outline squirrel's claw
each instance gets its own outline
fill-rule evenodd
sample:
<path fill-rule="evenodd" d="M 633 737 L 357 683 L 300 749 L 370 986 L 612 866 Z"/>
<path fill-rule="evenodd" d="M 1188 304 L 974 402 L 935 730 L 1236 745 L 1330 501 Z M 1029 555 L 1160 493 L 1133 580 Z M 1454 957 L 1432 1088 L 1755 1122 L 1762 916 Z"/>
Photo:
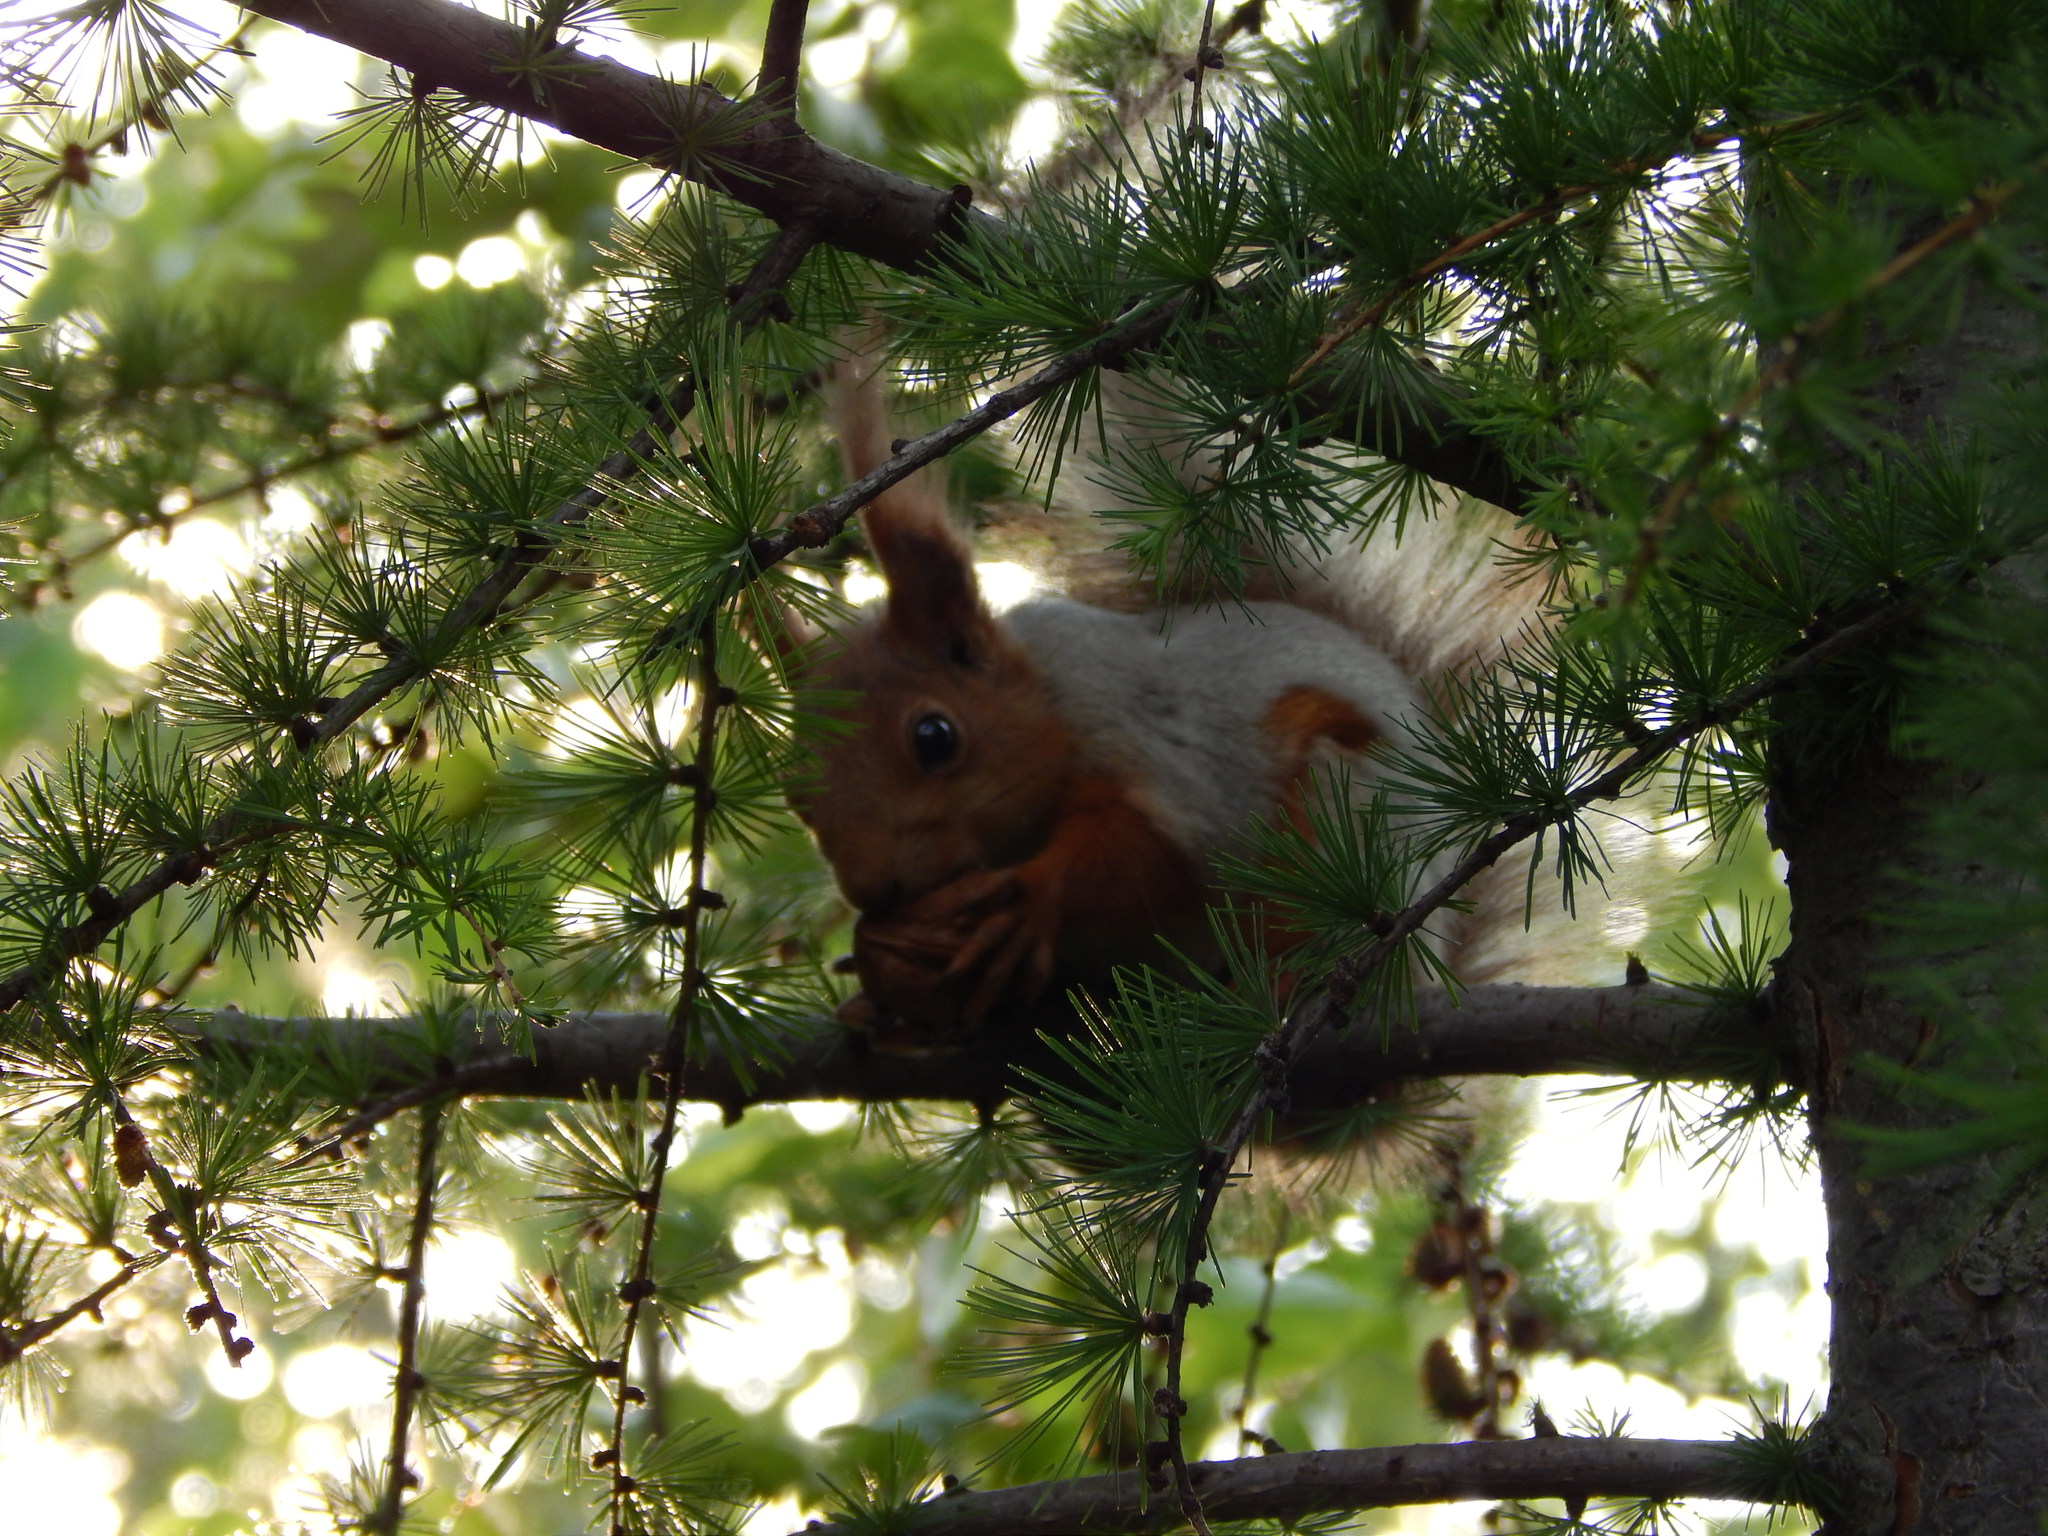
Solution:
<path fill-rule="evenodd" d="M 1002 1002 L 1030 1002 L 1052 977 L 1059 919 L 1057 904 L 1013 870 L 975 871 L 882 916 L 862 918 L 855 928 L 855 959 L 865 992 L 881 1009 L 915 1025 L 935 1029 L 956 1029 L 977 1024 Z"/>
<path fill-rule="evenodd" d="M 942 982 L 967 989 L 960 1016 L 963 1023 L 978 1023 L 1001 1002 L 1029 1003 L 1037 998 L 1051 978 L 1059 925 L 1058 904 L 1040 884 L 1026 879 L 1015 870 L 972 874 L 943 889 L 962 914 L 982 914 L 980 923 L 946 968 Z"/>

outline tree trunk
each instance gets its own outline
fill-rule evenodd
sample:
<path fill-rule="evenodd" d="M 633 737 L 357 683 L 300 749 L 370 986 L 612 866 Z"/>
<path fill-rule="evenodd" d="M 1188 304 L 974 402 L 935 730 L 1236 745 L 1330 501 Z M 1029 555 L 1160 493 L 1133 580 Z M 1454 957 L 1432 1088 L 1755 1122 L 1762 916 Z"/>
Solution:
<path fill-rule="evenodd" d="M 1855 1126 L 1924 1129 L 1954 1113 L 1924 1095 L 1903 1094 L 1870 1063 L 1929 1065 L 1956 1033 L 1884 984 L 1899 963 L 1896 930 L 1881 919 L 1886 907 L 1922 881 L 1967 875 L 1920 838 L 1930 806 L 1970 789 L 1956 774 L 1899 759 L 1880 741 L 1849 759 L 1798 762 L 1799 741 L 1785 741 L 1771 805 L 1772 836 L 1788 857 L 1793 933 L 1777 982 L 1781 1016 L 1800 1034 L 1812 1086 L 1810 1118 L 1828 1212 L 1831 1388 L 1818 1439 L 1819 1460 L 1838 1497 L 1825 1536 L 2040 1536 L 2048 1503 L 2048 1246 L 2032 1188 L 2000 1194 L 1981 1163 L 1949 1164 L 1914 1174 L 1873 1177 Z M 1909 445 L 1925 441 L 1926 426 L 1968 422 L 1964 397 L 1997 377 L 2022 347 L 2032 351 L 2033 320 L 2008 301 L 1972 292 L 1954 334 L 1904 354 L 1878 393 L 1881 426 Z"/>

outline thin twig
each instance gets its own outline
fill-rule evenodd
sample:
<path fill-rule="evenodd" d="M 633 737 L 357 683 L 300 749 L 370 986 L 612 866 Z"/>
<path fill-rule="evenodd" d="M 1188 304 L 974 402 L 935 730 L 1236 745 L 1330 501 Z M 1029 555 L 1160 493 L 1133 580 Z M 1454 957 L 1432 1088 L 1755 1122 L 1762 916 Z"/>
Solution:
<path fill-rule="evenodd" d="M 670 1428 L 670 1418 L 661 1334 L 658 1330 L 643 1330 L 640 1336 L 640 1383 L 646 1399 L 643 1432 L 647 1441 L 659 1440 Z"/>
<path fill-rule="evenodd" d="M 617 1357 L 618 1376 L 607 1458 L 612 1474 L 610 1505 L 610 1536 L 625 1536 L 627 1501 L 635 1486 L 624 1461 L 626 1414 L 631 1401 L 646 1394 L 630 1385 L 633 1343 L 645 1304 L 656 1292 L 652 1264 L 663 1186 L 676 1131 L 688 1056 L 696 1020 L 696 1005 L 703 988 L 703 913 L 711 907 L 712 894 L 705 889 L 710 818 L 715 803 L 717 726 L 723 698 L 716 651 L 716 611 L 707 614 L 699 637 L 698 717 L 695 748 L 688 867 L 690 882 L 683 925 L 683 975 L 660 1065 L 663 1082 L 662 1120 L 652 1145 L 647 1185 L 641 1192 L 641 1218 L 630 1272 L 619 1293 L 626 1312 Z"/>
<path fill-rule="evenodd" d="M 489 965 L 484 978 L 486 984 L 501 989 L 515 1009 L 525 1007 L 526 998 L 516 983 L 514 974 L 503 958 L 506 943 L 492 937 L 483 924 L 464 906 L 451 903 L 451 911 L 473 932 Z"/>
<path fill-rule="evenodd" d="M 414 1200 L 408 1242 L 394 1372 L 392 1424 L 385 1483 L 380 1504 L 366 1528 L 386 1536 L 398 1533 L 407 1490 L 418 1486 L 419 1478 L 406 1463 L 411 1426 L 422 1378 L 417 1367 L 420 1325 L 425 1293 L 424 1270 L 427 1244 L 434 1226 L 438 1176 L 438 1156 L 445 1102 L 437 1100 L 424 1107 L 420 1116 Z"/>
<path fill-rule="evenodd" d="M 1318 1009 L 1344 1017 L 1336 998 L 1354 996 L 1367 976 L 1473 879 L 1512 848 L 1597 801 L 1616 798 L 1674 748 L 1703 733 L 1730 723 L 1770 695 L 1796 684 L 1822 664 L 1902 622 L 1919 608 L 1915 597 L 1909 595 L 1883 600 L 1873 611 L 1826 634 L 1769 673 L 1682 720 L 1653 733 L 1611 767 L 1570 794 L 1559 812 L 1516 816 L 1474 847 L 1455 867 L 1394 918 L 1376 941 L 1353 959 L 1338 963 Z"/>
<path fill-rule="evenodd" d="M 383 1122 L 408 1109 L 484 1089 L 526 1063 L 527 1057 L 508 1054 L 483 1059 L 439 1074 L 419 1084 L 365 1106 L 332 1131 L 298 1152 L 285 1166 L 295 1168 L 337 1155 L 340 1149 Z"/>
<path fill-rule="evenodd" d="M 1472 1344 L 1477 1400 L 1483 1405 L 1473 1425 L 1474 1438 L 1500 1439 L 1501 1373 L 1499 1346 L 1503 1335 L 1489 1281 L 1489 1262 L 1494 1257 L 1489 1229 L 1491 1217 L 1486 1208 L 1473 1202 L 1466 1193 L 1463 1166 L 1453 1167 L 1449 1194 L 1454 1226 L 1459 1238 L 1462 1277 Z"/>
<path fill-rule="evenodd" d="M 176 1243 L 152 1229 L 157 1241 L 183 1255 L 203 1300 L 186 1314 L 188 1324 L 195 1333 L 211 1321 L 231 1366 L 238 1368 L 253 1346 L 248 1338 L 235 1336 L 236 1315 L 225 1308 L 217 1286 L 214 1261 L 205 1246 L 201 1226 L 202 1212 L 195 1193 L 188 1198 L 188 1186 L 180 1186 L 149 1150 L 146 1135 L 117 1090 L 107 1090 L 106 1108 L 119 1133 L 127 1130 L 140 1139 L 142 1167 L 159 1204 L 158 1216 L 177 1229 Z"/>
<path fill-rule="evenodd" d="M 1532 222 L 1554 215 L 1566 206 L 1605 187 L 1608 183 L 1587 183 L 1561 189 L 1542 200 L 1506 216 L 1462 238 L 1400 278 L 1371 305 L 1353 313 L 1318 341 L 1305 360 L 1289 376 L 1287 387 L 1292 389 L 1340 346 L 1363 331 L 1378 324 L 1401 297 L 1449 269 L 1465 257 Z"/>
<path fill-rule="evenodd" d="M 160 1252 L 129 1256 L 112 1275 L 79 1298 L 43 1318 L 26 1320 L 17 1329 L 0 1328 L 0 1365 L 5 1365 L 80 1317 L 90 1315 L 97 1320 L 103 1305 L 111 1296 L 141 1274 L 161 1263 L 169 1255 Z"/>
<path fill-rule="evenodd" d="M 236 480 L 190 497 L 175 509 L 134 521 L 73 553 L 49 551 L 50 566 L 41 579 L 47 581 L 100 558 L 137 533 L 166 532 L 197 512 L 247 495 L 261 494 L 270 486 L 320 469 L 369 451 L 399 443 L 443 425 L 479 414 L 487 415 L 499 405 L 519 396 L 520 387 L 481 394 L 459 406 L 440 404 L 404 422 L 377 426 L 367 435 L 330 444 L 270 469 L 254 471 Z"/>
<path fill-rule="evenodd" d="M 1254 1444 L 1269 1452 L 1277 1447 L 1270 1437 L 1251 1431 L 1248 1427 L 1248 1417 L 1256 1389 L 1260 1368 L 1266 1352 L 1273 1342 L 1270 1326 L 1277 1290 L 1277 1264 L 1289 1241 L 1292 1209 L 1283 1204 L 1280 1211 L 1278 1228 L 1273 1245 L 1262 1267 L 1263 1282 L 1260 1302 L 1254 1320 L 1246 1329 L 1250 1343 L 1238 1402 L 1232 1416 L 1238 1430 L 1240 1447 Z"/>
<path fill-rule="evenodd" d="M 158 1193 L 170 1195 L 164 1208 L 178 1225 L 181 1239 L 180 1250 L 203 1298 L 202 1304 L 186 1313 L 188 1324 L 194 1331 L 211 1321 L 231 1366 L 239 1368 L 243 1359 L 253 1346 L 251 1339 L 234 1333 L 238 1317 L 226 1309 L 220 1295 L 216 1278 L 216 1264 L 204 1245 L 196 1208 L 188 1216 L 177 1201 L 167 1176 L 159 1176 Z"/>
<path fill-rule="evenodd" d="M 692 771 L 687 893 L 682 924 L 682 978 L 658 1065 L 662 1082 L 662 1118 L 651 1148 L 648 1182 L 641 1192 L 641 1219 L 629 1272 L 618 1291 L 625 1312 L 618 1349 L 612 1425 L 601 1463 L 610 1467 L 609 1525 L 612 1536 L 625 1536 L 628 1499 L 636 1487 L 625 1462 L 625 1427 L 628 1408 L 647 1393 L 632 1383 L 633 1347 L 645 1305 L 658 1290 L 651 1271 L 663 1186 L 676 1133 L 686 1067 L 696 1025 L 696 1006 L 706 981 L 703 969 L 703 919 L 716 900 L 706 887 L 710 822 L 717 799 L 716 747 L 719 715 L 730 701 L 719 676 L 716 606 L 705 607 L 698 634 L 697 721 Z M 744 281 L 729 296 L 729 320 L 737 330 L 748 331 L 773 314 L 773 302 L 815 242 L 807 226 L 784 227 Z"/>
<path fill-rule="evenodd" d="M 249 888 L 230 910 L 217 920 L 213 937 L 195 958 L 175 977 L 162 986 L 153 988 L 146 995 L 149 1006 L 158 1009 L 169 1009 L 179 1002 L 195 983 L 217 965 L 224 945 L 229 939 L 233 929 L 259 901 L 270 892 L 271 879 L 266 875 L 251 882 Z"/>
<path fill-rule="evenodd" d="M 153 1006 L 163 1007 L 178 1003 L 193 986 L 220 962 L 220 945 L 216 942 L 209 944 L 174 977 L 161 986 L 151 988 L 145 996 Z"/>
<path fill-rule="evenodd" d="M 1695 130 L 1667 154 L 1614 165 L 1610 180 L 1583 183 L 1556 190 L 1534 204 L 1515 211 L 1460 239 L 1395 281 L 1373 304 L 1345 316 L 1337 326 L 1319 339 L 1306 358 L 1290 375 L 1287 387 L 1292 390 L 1339 346 L 1383 320 L 1393 304 L 1407 293 L 1448 270 L 1469 255 L 1532 222 L 1556 215 L 1570 204 L 1661 168 L 1686 153 L 1713 150 L 1733 139 L 1777 136 L 1824 122 L 1819 114 L 1781 122 L 1740 127 L 1723 123 Z"/>
<path fill-rule="evenodd" d="M 798 514 L 776 534 L 755 540 L 749 550 L 756 569 L 766 569 L 800 548 L 818 548 L 830 542 L 861 507 L 924 466 L 942 459 L 969 441 L 1094 368 L 1119 359 L 1155 342 L 1186 307 L 1186 300 L 1177 297 L 1157 303 L 1062 356 L 1025 381 L 988 397 L 983 403 L 933 431 L 903 445 L 899 451 L 847 487 Z"/>
<path fill-rule="evenodd" d="M 1202 118 L 1202 98 L 1204 81 L 1210 68 L 1221 66 L 1221 52 L 1213 43 L 1215 0 L 1205 0 L 1202 24 L 1193 65 L 1188 72 L 1192 84 L 1188 131 L 1199 139 L 1203 133 Z"/>
<path fill-rule="evenodd" d="M 1164 1424 L 1166 1454 L 1174 1479 L 1176 1496 L 1181 1512 L 1197 1536 L 1212 1536 L 1187 1460 L 1181 1424 L 1189 1408 L 1181 1392 L 1187 1307 L 1182 1299 L 1191 1284 L 1201 1284 L 1198 1272 L 1182 1280 L 1171 1312 L 1166 1342 L 1166 1383 L 1154 1396 L 1154 1409 Z"/>
<path fill-rule="evenodd" d="M 140 100 L 130 104 L 128 111 L 87 142 L 67 144 L 56 157 L 56 165 L 22 202 L 32 207 L 52 201 L 66 184 L 88 186 L 96 158 L 110 148 L 124 147 L 128 136 L 148 125 L 153 116 L 162 127 L 164 111 L 179 89 L 223 55 L 246 56 L 244 42 L 256 19 L 246 16 L 236 28 L 194 63 L 188 71 L 166 72 L 156 89 Z"/>

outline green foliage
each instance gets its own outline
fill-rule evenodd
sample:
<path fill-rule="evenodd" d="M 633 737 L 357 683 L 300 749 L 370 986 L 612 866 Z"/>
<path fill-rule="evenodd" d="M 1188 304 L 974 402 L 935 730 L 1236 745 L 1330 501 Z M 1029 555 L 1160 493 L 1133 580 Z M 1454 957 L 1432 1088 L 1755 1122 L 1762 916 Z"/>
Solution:
<path fill-rule="evenodd" d="M 1805 1508 L 1825 1517 L 1839 1504 L 1839 1495 L 1816 1464 L 1811 1443 L 1812 1423 L 1797 1423 L 1781 1409 L 1773 1414 L 1752 1403 L 1755 1428 L 1737 1433 L 1729 1451 L 1741 1464 L 1745 1478 L 1752 1482 L 1755 1502 Z"/>
<path fill-rule="evenodd" d="M 1410 904 L 1439 871 L 1409 844 L 1410 829 L 1390 810 L 1390 791 L 1383 786 L 1366 798 L 1363 787 L 1341 773 L 1315 776 L 1306 792 L 1300 821 L 1278 821 L 1253 828 L 1244 853 L 1227 855 L 1218 865 L 1224 879 L 1253 902 L 1266 904 L 1272 920 L 1302 939 L 1288 954 L 1288 963 L 1312 977 L 1389 929 L 1392 918 Z M 1419 977 L 1455 986 L 1455 975 L 1426 929 L 1404 939 L 1393 955 L 1366 979 L 1364 995 L 1353 1002 L 1381 1021 L 1412 1020 L 1414 984 Z M 1270 969 L 1258 955 L 1233 968 L 1241 975 L 1260 975 Z"/>
<path fill-rule="evenodd" d="M 930 1448 L 899 1425 L 882 1441 L 874 1463 L 863 1461 L 853 1478 L 843 1481 L 823 1479 L 831 1497 L 834 1524 L 866 1536 L 892 1536 L 907 1525 L 905 1517 L 928 1496 L 937 1477 Z"/>
<path fill-rule="evenodd" d="M 1103 1221 L 1080 1200 L 1048 1201 L 1018 1226 L 1025 1247 L 1008 1251 L 1021 1267 L 1017 1276 L 988 1272 L 967 1297 L 968 1304 L 991 1324 L 992 1341 L 970 1347 L 961 1357 L 961 1371 L 999 1384 L 987 1411 L 996 1416 L 1030 1410 L 1017 1437 L 1026 1446 L 1056 1434 L 1065 1440 L 1061 1464 L 1070 1464 L 1100 1439 L 1112 1460 L 1130 1454 L 1122 1439 L 1122 1414 L 1129 1411 L 1145 1422 L 1143 1367 L 1150 1313 L 1144 1304 L 1150 1265 L 1138 1246 L 1114 1223 Z"/>

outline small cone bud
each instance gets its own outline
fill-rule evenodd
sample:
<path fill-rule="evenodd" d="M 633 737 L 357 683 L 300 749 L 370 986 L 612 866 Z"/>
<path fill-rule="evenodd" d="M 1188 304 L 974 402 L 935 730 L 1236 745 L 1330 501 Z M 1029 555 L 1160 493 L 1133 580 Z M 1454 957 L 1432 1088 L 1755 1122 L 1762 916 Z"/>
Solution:
<path fill-rule="evenodd" d="M 115 1170 L 120 1183 L 124 1188 L 135 1188 L 145 1180 L 150 1158 L 147 1136 L 140 1126 L 131 1122 L 117 1125 L 113 1138 L 113 1147 Z"/>

